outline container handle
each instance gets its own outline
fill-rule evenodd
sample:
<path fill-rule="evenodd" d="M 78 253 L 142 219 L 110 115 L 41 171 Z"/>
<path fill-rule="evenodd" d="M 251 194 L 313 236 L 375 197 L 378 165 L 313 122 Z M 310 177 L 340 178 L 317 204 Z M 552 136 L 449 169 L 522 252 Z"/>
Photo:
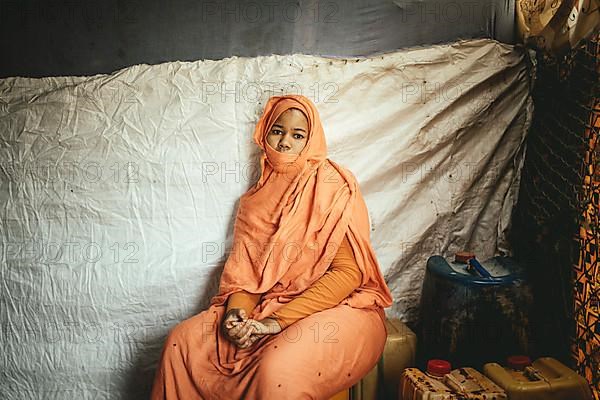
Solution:
<path fill-rule="evenodd" d="M 479 275 L 480 274 L 483 278 L 489 279 L 493 279 L 493 276 L 473 257 L 468 260 L 468 263 L 469 267 L 475 269 Z"/>

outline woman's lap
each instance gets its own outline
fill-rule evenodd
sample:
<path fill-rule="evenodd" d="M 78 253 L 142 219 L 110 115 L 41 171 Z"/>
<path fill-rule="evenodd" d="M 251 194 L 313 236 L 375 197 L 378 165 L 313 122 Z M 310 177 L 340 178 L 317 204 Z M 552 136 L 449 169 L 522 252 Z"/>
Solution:
<path fill-rule="evenodd" d="M 383 321 L 376 310 L 356 309 L 346 305 L 339 306 L 313 314 L 287 327 L 284 331 L 257 342 L 254 347 L 260 346 L 261 350 L 247 356 L 256 358 L 256 362 L 249 363 L 245 371 L 227 377 L 221 375 L 209 359 L 215 360 L 214 349 L 202 344 L 211 342 L 206 335 L 216 335 L 217 314 L 213 314 L 210 309 L 182 322 L 171 331 L 165 347 L 178 343 L 183 346 L 181 356 L 190 376 L 195 382 L 195 386 L 207 389 L 205 393 L 215 393 L 214 399 L 230 392 L 234 398 L 242 392 L 245 399 L 326 399 L 343 389 L 351 386 L 363 377 L 377 362 L 385 346 L 386 333 Z"/>

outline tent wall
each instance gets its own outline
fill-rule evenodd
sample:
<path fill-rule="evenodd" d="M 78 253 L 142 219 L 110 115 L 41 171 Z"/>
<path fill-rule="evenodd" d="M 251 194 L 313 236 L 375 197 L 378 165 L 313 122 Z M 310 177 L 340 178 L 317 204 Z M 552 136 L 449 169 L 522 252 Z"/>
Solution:
<path fill-rule="evenodd" d="M 0 2 L 0 47 L 2 54 L 0 77 L 17 76 L 60 76 L 108 73 L 121 68 L 141 63 L 154 64 L 167 61 L 209 59 L 216 60 L 231 56 L 253 56 L 275 54 L 303 54 L 337 56 L 359 56 L 418 45 L 447 42 L 462 38 L 490 37 L 509 44 L 513 42 L 514 20 L 514 0 L 455 1 L 445 0 L 320 0 L 271 0 L 267 1 L 219 0 L 192 1 L 188 0 L 109 0 L 100 2 L 60 0 L 9 0 Z"/>
<path fill-rule="evenodd" d="M 395 301 L 386 314 L 413 322 L 416 316 L 426 260 L 432 254 L 450 255 L 456 250 L 471 249 L 483 259 L 511 251 L 507 238 L 525 156 L 525 139 L 532 116 L 528 59 L 524 50 L 485 38 L 420 49 L 400 51 L 361 60 L 339 60 L 305 55 L 261 57 L 132 66 L 112 74 L 81 78 L 8 78 L 0 80 L 0 176 L 0 280 L 3 285 L 0 305 L 3 351 L 0 386 L 3 399 L 60 398 L 146 399 L 165 335 L 175 324 L 204 310 L 217 289 L 222 268 L 231 247 L 233 223 L 239 197 L 256 182 L 259 150 L 250 137 L 267 97 L 281 91 L 301 91 L 317 103 L 324 125 L 330 158 L 350 169 L 356 176 L 370 212 L 372 246 Z"/>

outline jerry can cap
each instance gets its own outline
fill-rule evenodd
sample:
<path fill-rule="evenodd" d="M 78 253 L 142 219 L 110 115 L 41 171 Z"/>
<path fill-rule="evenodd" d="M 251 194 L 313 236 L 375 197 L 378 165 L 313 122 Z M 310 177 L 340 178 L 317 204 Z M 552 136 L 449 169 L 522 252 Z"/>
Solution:
<path fill-rule="evenodd" d="M 467 263 L 469 259 L 474 258 L 475 258 L 475 254 L 473 252 L 465 251 L 460 251 L 455 253 L 455 262 L 460 263 Z"/>
<path fill-rule="evenodd" d="M 443 376 L 451 372 L 451 365 L 448 361 L 439 359 L 432 359 L 427 362 L 427 373 L 437 376 Z"/>
<path fill-rule="evenodd" d="M 520 371 L 526 369 L 524 368 L 530 365 L 531 365 L 531 360 L 528 356 L 522 355 L 512 355 L 514 356 L 509 356 L 507 359 L 507 366 L 512 369 Z"/>

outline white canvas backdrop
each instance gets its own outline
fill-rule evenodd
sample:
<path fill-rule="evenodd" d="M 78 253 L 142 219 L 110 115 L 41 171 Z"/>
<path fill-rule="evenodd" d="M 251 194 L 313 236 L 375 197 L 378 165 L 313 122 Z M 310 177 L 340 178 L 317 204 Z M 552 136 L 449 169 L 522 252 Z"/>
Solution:
<path fill-rule="evenodd" d="M 316 103 L 323 121 L 331 159 L 349 168 L 358 179 L 370 213 L 372 242 L 395 302 L 385 313 L 411 322 L 415 320 L 426 260 L 433 254 L 449 255 L 458 250 L 470 249 L 482 259 L 510 251 L 506 236 L 517 195 L 525 149 L 524 142 L 532 115 L 527 58 L 523 50 L 485 38 L 400 51 L 369 58 L 331 59 L 305 55 L 274 56 L 132 66 L 109 75 L 34 79 L 10 78 L 0 80 L 0 215 L 2 294 L 0 306 L 3 349 L 1 391 L 5 399 L 56 398 L 146 398 L 165 335 L 174 324 L 203 310 L 216 291 L 230 243 L 238 197 L 253 185 L 258 175 L 258 149 L 250 138 L 267 97 L 281 93 L 303 93 Z"/>

